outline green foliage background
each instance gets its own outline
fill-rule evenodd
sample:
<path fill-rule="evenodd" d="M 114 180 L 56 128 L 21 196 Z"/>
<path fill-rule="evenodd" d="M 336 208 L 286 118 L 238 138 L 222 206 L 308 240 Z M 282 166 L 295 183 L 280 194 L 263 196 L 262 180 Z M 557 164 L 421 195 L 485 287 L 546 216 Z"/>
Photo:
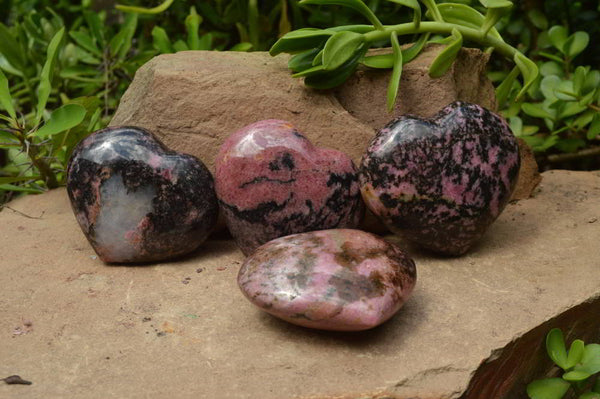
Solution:
<path fill-rule="evenodd" d="M 18 116 L 17 120 L 0 119 L 0 204 L 21 192 L 39 192 L 63 183 L 65 166 L 73 146 L 90 131 L 103 127 L 108 123 L 137 68 L 157 54 L 186 50 L 249 51 L 267 51 L 285 32 L 304 27 L 328 28 L 333 26 L 366 23 L 361 15 L 342 6 L 300 6 L 298 0 L 220 0 L 202 1 L 176 0 L 165 11 L 155 14 L 126 13 L 115 9 L 115 0 L 0 0 L 0 40 L 0 69 L 6 77 L 12 103 Z M 600 40 L 600 7 L 596 0 L 517 0 L 511 12 L 496 25 L 505 41 L 516 47 L 537 63 L 542 75 L 521 101 L 515 102 L 514 98 L 520 87 L 516 81 L 506 101 L 500 105 L 501 111 L 510 122 L 514 132 L 532 145 L 543 169 L 557 167 L 588 169 L 600 168 L 600 71 L 595 70 L 600 63 L 600 53 L 593 44 Z M 399 4 L 382 0 L 365 0 L 366 5 L 378 15 L 384 25 L 411 22 L 412 14 Z M 499 85 L 513 68 L 501 57 L 493 56 L 489 76 Z M 123 5 L 152 7 L 159 5 L 161 1 L 121 0 Z M 46 48 L 64 27 L 52 61 Z M 65 119 L 65 109 L 67 105 L 83 118 Z M 478 0 L 453 0 L 477 8 Z M 7 116 L 7 108 L 0 103 L 0 114 Z"/>

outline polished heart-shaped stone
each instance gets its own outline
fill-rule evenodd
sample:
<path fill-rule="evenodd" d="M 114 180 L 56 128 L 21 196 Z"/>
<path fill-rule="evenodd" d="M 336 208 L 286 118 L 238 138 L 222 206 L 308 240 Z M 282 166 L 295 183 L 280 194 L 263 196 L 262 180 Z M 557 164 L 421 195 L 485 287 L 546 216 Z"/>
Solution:
<path fill-rule="evenodd" d="M 259 246 L 275 238 L 291 234 L 331 228 L 353 228 L 359 225 L 363 212 L 357 170 L 349 157 L 340 151 L 315 147 L 289 122 L 278 120 L 263 120 L 245 127 L 230 136 L 221 147 L 216 160 L 215 186 L 221 208 L 230 231 L 243 253 L 247 255 Z"/>
<path fill-rule="evenodd" d="M 73 153 L 68 166 L 67 191 L 78 222 L 85 235 L 100 258 L 106 262 L 149 262 L 162 260 L 192 252 L 202 244 L 215 226 L 218 214 L 218 206 L 211 174 L 201 161 L 192 156 L 171 151 L 149 132 L 137 127 L 113 127 L 95 132 L 79 143 Z"/>
<path fill-rule="evenodd" d="M 255 305 L 267 312 L 291 323 L 307 327 L 328 330 L 355 331 L 373 328 L 391 318 L 402 306 L 411 294 L 416 282 L 416 269 L 414 261 L 398 247 L 372 234 L 358 230 L 344 229 L 334 229 L 297 234 L 279 238 L 264 244 L 245 260 L 239 272 L 238 283 L 245 296 Z"/>
<path fill-rule="evenodd" d="M 410 116 L 402 116 L 392 121 L 375 136 L 362 159 L 360 170 L 361 191 L 366 204 L 391 230 L 406 239 L 438 253 L 453 255 L 463 255 L 484 233 L 489 226 L 500 214 L 509 200 L 516 183 L 520 165 L 518 143 L 507 124 L 501 117 L 477 105 L 455 101 L 429 120 Z"/>

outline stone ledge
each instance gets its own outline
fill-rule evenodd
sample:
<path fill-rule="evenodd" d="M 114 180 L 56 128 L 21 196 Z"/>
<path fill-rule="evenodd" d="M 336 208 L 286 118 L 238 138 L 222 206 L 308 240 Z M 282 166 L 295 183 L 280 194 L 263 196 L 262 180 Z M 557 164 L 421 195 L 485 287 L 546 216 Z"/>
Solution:
<path fill-rule="evenodd" d="M 474 251 L 461 258 L 439 258 L 410 249 L 416 259 L 419 276 L 414 296 L 392 320 L 373 330 L 352 334 L 314 331 L 290 325 L 260 312 L 244 299 L 234 281 L 243 256 L 225 236 L 214 237 L 192 256 L 163 264 L 133 267 L 105 266 L 94 255 L 72 215 L 64 189 L 37 196 L 29 196 L 10 203 L 10 207 L 40 219 L 29 219 L 7 209 L 0 213 L 0 310 L 0 377 L 17 374 L 34 383 L 30 386 L 0 385 L 0 397 L 60 398 L 153 397 L 248 399 L 335 398 L 429 398 L 520 398 L 526 383 L 550 370 L 551 362 L 544 354 L 543 336 L 551 327 L 563 327 L 569 341 L 576 337 L 600 343 L 600 274 L 598 270 L 600 255 L 600 172 L 545 171 L 544 179 L 533 198 L 510 204 Z M 33 322 L 27 333 L 17 333 L 27 320 Z"/>

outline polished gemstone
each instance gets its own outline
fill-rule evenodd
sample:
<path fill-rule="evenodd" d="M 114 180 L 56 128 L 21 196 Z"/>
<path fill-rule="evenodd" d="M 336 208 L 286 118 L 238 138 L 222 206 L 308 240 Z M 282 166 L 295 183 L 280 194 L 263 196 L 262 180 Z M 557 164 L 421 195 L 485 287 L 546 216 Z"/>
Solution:
<path fill-rule="evenodd" d="M 258 248 L 243 264 L 238 275 L 238 283 L 245 296 L 254 304 L 266 312 L 294 324 L 317 329 L 355 331 L 373 328 L 391 318 L 402 306 L 411 294 L 416 282 L 416 270 L 414 262 L 398 247 L 372 234 L 358 230 L 344 229 L 332 229 L 291 235 L 273 240 Z"/>
<path fill-rule="evenodd" d="M 433 251 L 449 255 L 461 255 L 468 251 L 500 214 L 509 200 L 516 183 L 520 165 L 518 144 L 506 122 L 499 116 L 477 105 L 455 101 L 431 119 L 422 119 L 411 116 L 402 116 L 392 121 L 375 136 L 362 159 L 360 170 L 361 190 L 366 204 L 391 230 L 405 238 Z"/>
<path fill-rule="evenodd" d="M 356 168 L 350 158 L 340 151 L 314 147 L 307 138 L 288 122 L 277 120 L 263 120 L 245 127 L 230 136 L 222 146 L 217 157 L 215 178 L 216 192 L 229 229 L 243 253 L 247 255 L 259 246 L 275 238 L 296 233 L 333 228 L 353 228 L 359 225 L 363 212 L 363 207 Z"/>
<path fill-rule="evenodd" d="M 193 251 L 203 243 L 215 225 L 219 213 L 212 176 L 200 160 L 192 156 L 170 151 L 148 131 L 135 127 L 114 127 L 95 132 L 78 144 L 69 162 L 67 188 L 73 210 L 82 230 L 101 259 L 106 262 L 147 262 L 163 260 Z"/>

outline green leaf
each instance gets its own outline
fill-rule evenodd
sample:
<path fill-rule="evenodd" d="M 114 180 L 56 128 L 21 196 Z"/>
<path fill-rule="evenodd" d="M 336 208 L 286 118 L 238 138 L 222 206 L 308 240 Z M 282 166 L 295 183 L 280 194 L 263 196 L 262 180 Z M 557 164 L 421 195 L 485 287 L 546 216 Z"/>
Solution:
<path fill-rule="evenodd" d="M 4 24 L 0 23 L 0 52 L 6 59 L 10 65 L 18 70 L 24 69 L 25 60 L 21 51 L 19 44 L 16 39 L 11 33 L 10 31 Z"/>
<path fill-rule="evenodd" d="M 383 30 L 383 25 L 375 15 L 363 1 L 359 0 L 303 0 L 298 4 L 303 5 L 336 5 L 348 7 L 353 9 L 361 14 L 378 29 Z"/>
<path fill-rule="evenodd" d="M 554 75 L 550 75 L 543 78 L 540 84 L 540 89 L 545 98 L 552 101 L 556 101 L 557 99 L 554 89 L 559 85 L 562 80 L 558 76 Z"/>
<path fill-rule="evenodd" d="M 174 50 L 177 52 L 181 51 L 185 51 L 189 50 L 187 43 L 182 40 L 177 40 L 173 45 Z"/>
<path fill-rule="evenodd" d="M 387 0 L 394 3 L 400 4 L 413 9 L 414 12 L 413 21 L 415 28 L 419 28 L 421 20 L 421 8 L 417 0 Z"/>
<path fill-rule="evenodd" d="M 253 47 L 253 46 L 251 43 L 247 42 L 243 42 L 235 45 L 230 48 L 229 51 L 233 51 L 246 52 L 250 51 Z"/>
<path fill-rule="evenodd" d="M 202 17 L 198 15 L 194 6 L 191 6 L 189 15 L 185 19 L 185 23 L 187 34 L 187 42 L 189 49 L 194 50 L 200 50 L 199 42 L 200 40 L 198 32 L 200 25 L 202 21 Z"/>
<path fill-rule="evenodd" d="M 427 42 L 430 35 L 429 33 L 425 33 L 420 36 L 418 40 L 414 43 L 407 49 L 403 51 L 403 65 L 408 63 L 417 57 Z"/>
<path fill-rule="evenodd" d="M 269 52 L 270 55 L 274 56 L 283 52 L 292 53 L 300 52 L 319 47 L 323 42 L 334 34 L 334 31 L 311 28 L 305 28 L 290 32 L 281 37 L 271 48 Z"/>
<path fill-rule="evenodd" d="M 102 57 L 102 51 L 97 47 L 92 38 L 87 33 L 79 31 L 72 31 L 68 33 L 74 41 L 80 46 L 88 51 L 89 51 L 99 57 Z"/>
<path fill-rule="evenodd" d="M 11 184 L 3 184 L 1 185 L 0 186 L 0 190 L 31 193 L 41 193 L 45 191 L 40 189 L 27 187 L 13 185 Z"/>
<path fill-rule="evenodd" d="M 4 109 L 8 112 L 9 116 L 16 121 L 17 117 L 14 107 L 12 103 L 12 99 L 9 88 L 8 84 L 8 80 L 0 68 L 0 103 Z"/>
<path fill-rule="evenodd" d="M 527 14 L 527 15 L 529 19 L 536 28 L 540 30 L 546 30 L 548 26 L 548 21 L 544 13 L 537 9 L 531 9 Z"/>
<path fill-rule="evenodd" d="M 554 90 L 554 92 L 557 98 L 564 101 L 573 101 L 577 100 L 577 95 L 575 92 L 573 82 L 568 80 L 562 80 Z"/>
<path fill-rule="evenodd" d="M 553 115 L 548 112 L 541 103 L 523 103 L 521 107 L 523 112 L 528 115 L 533 117 L 542 118 L 554 119 Z"/>
<path fill-rule="evenodd" d="M 589 344 L 585 346 L 583 355 L 579 365 L 575 366 L 575 370 L 589 373 L 590 375 L 600 372 L 600 344 Z"/>
<path fill-rule="evenodd" d="M 104 47 L 105 43 L 105 36 L 104 34 L 105 28 L 102 22 L 98 13 L 92 11 L 86 10 L 82 13 L 91 32 L 97 43 L 99 43 L 100 47 Z"/>
<path fill-rule="evenodd" d="M 464 4 L 456 3 L 442 3 L 437 6 L 445 22 L 456 24 L 478 30 L 484 25 L 485 17 L 480 13 L 474 9 Z M 496 28 L 493 28 L 489 31 L 491 36 L 497 39 L 502 40 L 502 39 Z"/>
<path fill-rule="evenodd" d="M 528 89 L 534 82 L 538 76 L 539 72 L 537 67 L 535 63 L 521 53 L 517 51 L 514 56 L 514 61 L 519 68 L 523 76 L 524 80 L 524 84 L 521 90 L 517 95 L 517 99 L 519 99 L 526 93 Z"/>
<path fill-rule="evenodd" d="M 213 41 L 213 37 L 212 33 L 207 33 L 203 35 L 200 38 L 198 45 L 198 49 L 201 50 L 211 50 Z M 251 42 L 246 44 L 252 46 Z"/>
<path fill-rule="evenodd" d="M 562 377 L 565 381 L 574 382 L 581 381 L 585 380 L 591 376 L 589 372 L 575 370 L 565 373 Z M 563 139 L 558 143 L 567 142 L 568 140 L 577 141 L 574 143 L 568 142 L 567 147 L 556 145 L 562 151 L 569 153 L 575 152 L 579 148 L 585 145 L 585 141 L 578 139 Z"/>
<path fill-rule="evenodd" d="M 332 70 L 336 69 L 353 57 L 353 56 L 364 41 L 364 36 L 353 32 L 337 32 L 328 39 L 323 50 L 323 65 L 326 70 Z"/>
<path fill-rule="evenodd" d="M 288 62 L 288 68 L 296 73 L 303 71 L 312 67 L 313 65 L 313 60 L 316 55 L 321 51 L 318 47 L 292 56 Z"/>
<path fill-rule="evenodd" d="M 510 128 L 514 135 L 518 137 L 522 136 L 523 126 L 522 120 L 519 116 L 513 116 L 508 119 L 508 120 Z"/>
<path fill-rule="evenodd" d="M 40 178 L 40 176 L 13 176 L 9 177 L 0 177 L 0 185 L 10 184 L 13 183 L 25 181 L 30 181 L 35 180 Z"/>
<path fill-rule="evenodd" d="M 600 393 L 591 392 L 587 392 L 583 394 L 577 399 L 600 399 Z"/>
<path fill-rule="evenodd" d="M 513 6 L 513 5 L 512 1 L 506 0 L 479 0 L 480 3 L 485 7 L 489 9 L 498 8 L 509 8 Z"/>
<path fill-rule="evenodd" d="M 593 119 L 596 114 L 597 113 L 592 110 L 588 110 L 577 117 L 573 124 L 577 130 L 583 129 L 584 128 L 591 123 Z"/>
<path fill-rule="evenodd" d="M 567 42 L 568 34 L 567 30 L 564 26 L 556 25 L 549 29 L 548 34 L 550 41 L 553 46 L 564 54 L 565 54 L 564 47 L 566 40 Z"/>
<path fill-rule="evenodd" d="M 394 64 L 394 55 L 390 53 L 386 54 L 376 55 L 364 57 L 361 61 L 362 64 L 370 68 L 379 69 L 389 69 L 393 68 Z"/>
<path fill-rule="evenodd" d="M 110 51 L 111 55 L 116 56 L 120 59 L 123 60 L 131 48 L 133 36 L 134 36 L 137 25 L 138 18 L 137 14 L 130 14 L 126 16 L 125 21 L 122 27 L 118 33 L 112 38 L 109 44 Z"/>
<path fill-rule="evenodd" d="M 576 32 L 567 39 L 563 45 L 563 51 L 568 57 L 573 58 L 582 52 L 588 46 L 589 42 L 589 37 L 588 33 L 581 31 Z"/>
<path fill-rule="evenodd" d="M 166 32 L 164 29 L 156 25 L 151 32 L 153 39 L 153 45 L 156 50 L 163 54 L 173 53 L 174 50 Z"/>
<path fill-rule="evenodd" d="M 97 126 L 102 114 L 102 108 L 98 107 L 91 116 L 90 121 L 86 130 L 90 132 L 92 132 L 96 130 Z"/>
<path fill-rule="evenodd" d="M 313 75 L 320 74 L 325 71 L 325 70 L 322 64 L 317 65 L 313 66 L 312 67 L 299 72 L 292 75 L 293 78 L 297 78 L 310 76 Z"/>
<path fill-rule="evenodd" d="M 452 41 L 436 56 L 429 69 L 429 77 L 436 78 L 443 76 L 451 66 L 456 58 L 462 46 L 463 39 L 461 33 L 455 28 L 453 28 L 451 38 L 452 36 Z"/>
<path fill-rule="evenodd" d="M 359 60 L 363 57 L 367 50 L 367 47 L 362 47 L 354 56 L 338 69 L 331 71 L 323 71 L 314 73 L 307 76 L 304 82 L 306 86 L 318 89 L 329 89 L 338 86 L 347 80 L 355 71 Z M 314 68 L 323 67 L 320 64 L 319 66 Z"/>
<path fill-rule="evenodd" d="M 530 399 L 561 399 L 570 388 L 570 384 L 560 378 L 551 378 L 547 379 L 537 380 L 527 385 L 527 393 Z"/>
<path fill-rule="evenodd" d="M 503 106 L 506 101 L 516 79 L 519 73 L 519 70 L 517 66 L 515 66 L 508 75 L 496 89 L 497 102 L 499 106 Z"/>
<path fill-rule="evenodd" d="M 593 389 L 592 387 L 592 392 L 596 393 L 600 393 L 600 378 L 598 378 L 595 383 Z"/>
<path fill-rule="evenodd" d="M 542 76 L 546 76 L 555 75 L 560 77 L 564 76 L 564 71 L 560 64 L 554 61 L 548 61 L 543 63 L 540 67 L 540 73 Z"/>
<path fill-rule="evenodd" d="M 148 8 L 132 6 L 121 5 L 119 4 L 114 7 L 121 11 L 129 13 L 144 14 L 158 14 L 164 11 L 170 7 L 174 0 L 166 0 L 161 4 L 152 8 Z"/>
<path fill-rule="evenodd" d="M 312 65 L 315 66 L 319 65 L 323 65 L 323 50 L 321 49 L 315 56 L 313 60 L 312 61 Z"/>
<path fill-rule="evenodd" d="M 592 140 L 596 138 L 600 133 L 600 113 L 596 113 L 593 118 L 592 122 L 588 129 L 587 135 L 586 135 L 588 140 Z"/>
<path fill-rule="evenodd" d="M 548 354 L 555 364 L 562 368 L 563 370 L 567 368 L 567 354 L 563 334 L 561 330 L 557 328 L 553 328 L 548 334 L 546 338 L 546 348 Z"/>
<path fill-rule="evenodd" d="M 393 111 L 396 101 L 397 96 L 399 89 L 403 65 L 403 56 L 396 32 L 392 32 L 391 37 L 391 41 L 393 52 L 393 56 L 394 58 L 392 74 L 390 80 L 387 91 L 387 107 L 389 112 Z"/>
<path fill-rule="evenodd" d="M 560 119 L 564 119 L 580 113 L 586 110 L 587 108 L 586 106 L 582 106 L 577 102 L 566 102 L 560 109 L 558 114 Z"/>
<path fill-rule="evenodd" d="M 587 73 L 585 81 L 582 88 L 581 89 L 581 93 L 588 93 L 594 91 L 599 87 L 600 87 L 600 71 L 598 70 L 591 70 L 591 71 Z"/>
<path fill-rule="evenodd" d="M 37 130 L 36 135 L 41 138 L 45 138 L 70 129 L 80 124 L 86 116 L 86 110 L 83 106 L 76 104 L 66 104 L 52 112 L 51 116 L 44 126 Z"/>
<path fill-rule="evenodd" d="M 41 121 L 51 90 L 51 85 L 55 62 L 57 55 L 59 46 L 64 36 L 65 28 L 63 27 L 55 34 L 48 46 L 47 51 L 47 57 L 40 76 L 40 82 L 38 88 L 38 99 L 35 122 L 35 126 Z"/>

